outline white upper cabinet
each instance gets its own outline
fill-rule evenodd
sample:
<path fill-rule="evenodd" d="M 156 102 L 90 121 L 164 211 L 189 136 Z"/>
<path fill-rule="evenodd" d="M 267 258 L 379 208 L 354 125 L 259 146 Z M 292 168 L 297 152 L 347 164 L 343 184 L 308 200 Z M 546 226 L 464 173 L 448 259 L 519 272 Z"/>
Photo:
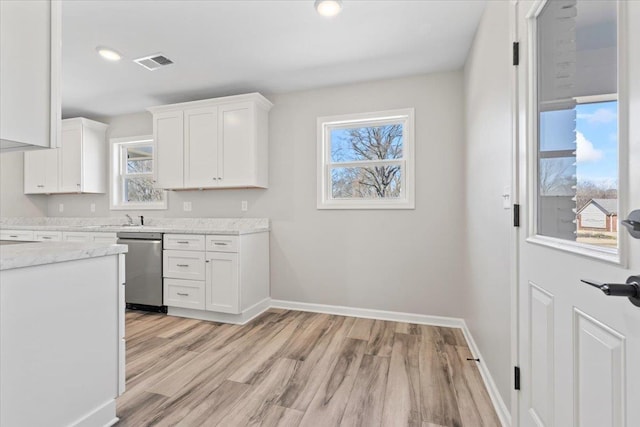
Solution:
<path fill-rule="evenodd" d="M 62 120 L 62 131 L 61 146 L 59 150 L 59 193 L 79 192 L 86 193 L 107 193 L 107 152 L 105 140 L 107 125 L 83 118 L 74 118 Z"/>
<path fill-rule="evenodd" d="M 155 107 L 149 109 L 153 114 L 154 131 L 156 184 L 158 188 L 173 189 L 206 188 L 236 188 L 249 187 L 268 188 L 268 113 L 273 105 L 259 93 L 241 95 Z"/>
<path fill-rule="evenodd" d="M 59 188 L 58 180 L 59 178 L 58 169 L 58 149 L 44 149 L 40 150 L 26 151 L 24 154 L 24 194 L 48 194 L 58 192 Z"/>
<path fill-rule="evenodd" d="M 184 187 L 191 188 L 211 187 L 216 185 L 218 164 L 218 107 L 208 107 L 184 110 L 184 142 L 185 164 Z"/>
<path fill-rule="evenodd" d="M 183 111 L 170 111 L 155 114 L 153 115 L 154 153 L 154 168 L 153 166 L 155 184 L 158 188 L 171 189 L 178 189 L 183 187 L 184 183 L 184 134 Z M 158 173 L 161 169 L 162 173 Z"/>
<path fill-rule="evenodd" d="M 0 146 L 2 150 L 20 149 L 31 146 L 53 148 L 58 146 L 58 138 L 60 115 L 59 79 L 60 71 L 60 1 L 40 0 L 38 1 L 0 1 Z"/>

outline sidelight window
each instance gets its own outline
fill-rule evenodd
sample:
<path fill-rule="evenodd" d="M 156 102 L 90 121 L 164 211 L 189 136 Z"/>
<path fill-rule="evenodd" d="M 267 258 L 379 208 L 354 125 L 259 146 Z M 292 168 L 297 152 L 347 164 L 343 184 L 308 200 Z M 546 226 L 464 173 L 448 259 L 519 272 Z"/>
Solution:
<path fill-rule="evenodd" d="M 615 2 L 593 2 L 581 0 L 547 1 L 536 20 L 536 63 L 534 67 L 536 77 L 537 121 L 537 209 L 536 234 L 616 252 L 618 244 L 618 143 L 617 14 Z"/>

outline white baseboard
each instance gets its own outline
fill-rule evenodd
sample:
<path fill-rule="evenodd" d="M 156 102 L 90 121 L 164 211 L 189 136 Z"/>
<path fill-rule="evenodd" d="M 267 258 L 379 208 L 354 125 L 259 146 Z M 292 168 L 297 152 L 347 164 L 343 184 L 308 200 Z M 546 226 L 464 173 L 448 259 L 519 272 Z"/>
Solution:
<path fill-rule="evenodd" d="M 503 426 L 504 427 L 511 427 L 511 416 L 510 411 L 499 392 L 491 374 L 476 344 L 470 331 L 467 326 L 466 322 L 463 321 L 462 331 L 468 344 L 473 357 L 481 360 L 477 365 L 497 414 Z"/>
<path fill-rule="evenodd" d="M 398 312 L 330 305 L 305 303 L 301 302 L 278 300 L 271 300 L 271 307 L 276 308 L 339 315 L 364 318 L 402 322 L 439 326 L 461 328 L 464 326 L 464 320 L 459 318 L 426 315 L 410 313 Z"/>
<path fill-rule="evenodd" d="M 72 423 L 71 426 L 76 427 L 88 427 L 99 426 L 108 427 L 116 424 L 119 419 L 116 415 L 116 403 L 115 399 L 111 399 L 106 402 L 95 409 L 78 420 Z"/>
<path fill-rule="evenodd" d="M 244 325 L 270 308 L 270 298 L 265 298 L 265 299 L 244 310 L 241 314 L 231 314 L 209 311 L 194 309 L 174 307 L 168 307 L 168 315 L 203 320 L 242 325 Z"/>
<path fill-rule="evenodd" d="M 464 319 L 458 318 L 427 315 L 350 307 L 277 300 L 271 300 L 271 307 L 276 308 L 347 316 L 383 320 L 457 328 L 461 328 L 468 343 L 471 353 L 481 361 L 477 365 L 498 416 L 504 427 L 511 427 L 511 417 L 509 409 L 502 398 L 471 334 Z"/>

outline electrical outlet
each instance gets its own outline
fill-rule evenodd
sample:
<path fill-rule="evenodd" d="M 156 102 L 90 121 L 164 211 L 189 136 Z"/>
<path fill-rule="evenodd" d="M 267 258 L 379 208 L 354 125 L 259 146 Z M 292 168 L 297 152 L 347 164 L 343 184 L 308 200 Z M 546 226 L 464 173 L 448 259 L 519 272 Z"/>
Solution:
<path fill-rule="evenodd" d="M 91 203 L 90 206 L 90 211 L 93 213 L 95 213 L 96 209 L 95 203 Z"/>
<path fill-rule="evenodd" d="M 184 202 L 183 203 L 183 211 L 188 212 L 192 211 L 192 202 L 188 202 L 186 201 Z"/>
<path fill-rule="evenodd" d="M 248 202 L 246 201 L 242 201 L 241 204 L 241 211 L 246 212 L 248 209 Z"/>
<path fill-rule="evenodd" d="M 64 212 L 64 205 L 65 204 L 61 203 L 59 205 L 59 212 Z"/>

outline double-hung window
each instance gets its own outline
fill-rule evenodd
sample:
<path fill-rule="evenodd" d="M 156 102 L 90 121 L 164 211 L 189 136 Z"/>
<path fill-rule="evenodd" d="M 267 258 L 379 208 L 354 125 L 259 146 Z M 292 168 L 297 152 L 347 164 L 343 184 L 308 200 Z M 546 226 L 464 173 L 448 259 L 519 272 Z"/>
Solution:
<path fill-rule="evenodd" d="M 111 209 L 167 209 L 166 191 L 154 187 L 153 170 L 154 166 L 153 155 L 153 139 L 149 136 L 129 138 L 112 139 L 112 148 L 111 157 L 112 161 L 111 188 Z"/>
<path fill-rule="evenodd" d="M 413 108 L 380 112 L 318 118 L 318 195 L 317 208 L 322 209 L 411 209 L 415 208 L 414 199 L 414 113 Z"/>

